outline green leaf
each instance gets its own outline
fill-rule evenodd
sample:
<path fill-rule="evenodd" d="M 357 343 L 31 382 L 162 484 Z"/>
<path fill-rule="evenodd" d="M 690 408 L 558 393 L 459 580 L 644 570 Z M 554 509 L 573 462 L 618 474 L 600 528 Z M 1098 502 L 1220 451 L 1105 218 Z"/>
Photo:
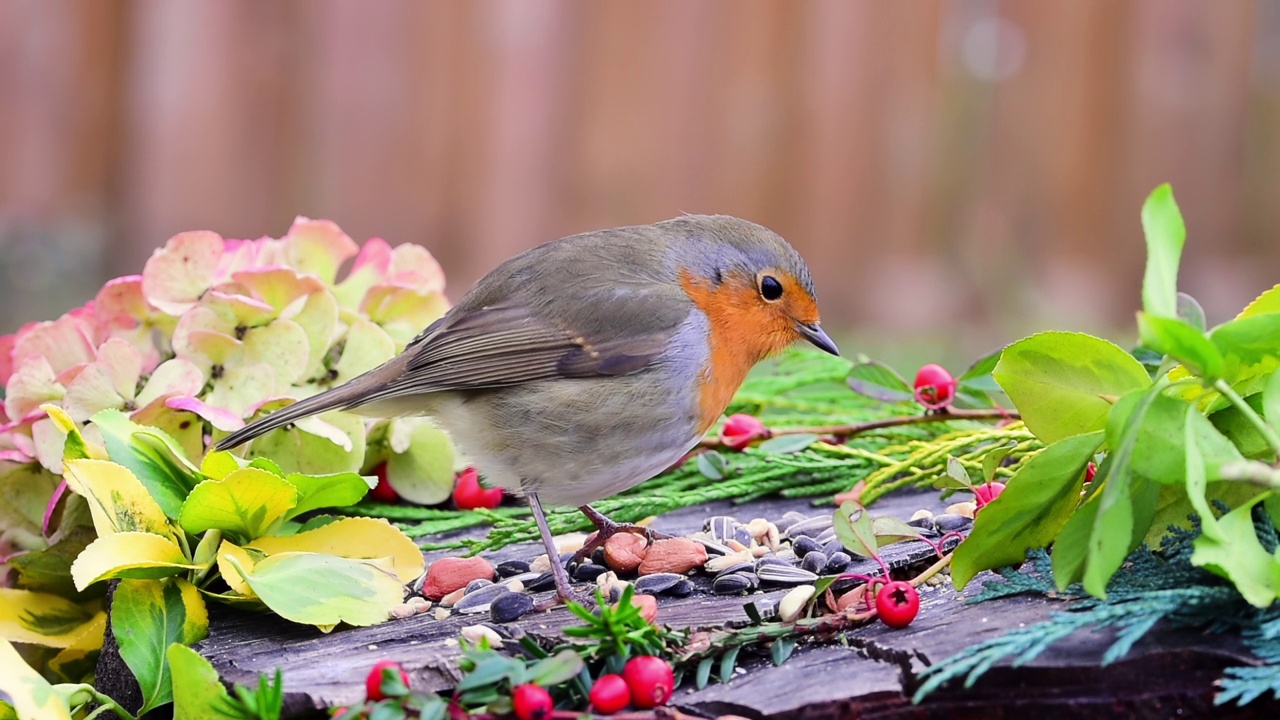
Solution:
<path fill-rule="evenodd" d="M 695 689 L 702 690 L 708 685 L 711 673 L 714 663 L 714 657 L 705 657 L 699 663 L 696 669 L 695 678 Z"/>
<path fill-rule="evenodd" d="M 886 402 L 910 402 L 914 400 L 913 390 L 906 380 L 890 367 L 880 362 L 870 360 L 852 365 L 846 380 L 849 387 L 859 394 Z"/>
<path fill-rule="evenodd" d="M 139 715 L 173 700 L 170 671 L 166 658 L 167 649 L 174 643 L 189 645 L 207 636 L 208 624 L 207 610 L 198 590 L 180 577 L 165 580 L 123 580 L 116 586 L 111 607 L 111 627 L 121 655 L 140 685 L 145 702 Z"/>
<path fill-rule="evenodd" d="M 1027 549 L 1047 547 L 1058 535 L 1078 504 L 1087 466 L 1103 441 L 1103 432 L 1097 431 L 1060 440 L 1028 460 L 1010 480 L 1001 495 L 977 514 L 972 532 L 956 549 L 952 563 L 952 577 L 956 587 L 961 588 L 980 571 L 1023 562 Z"/>
<path fill-rule="evenodd" d="M 1280 433 L 1280 372 L 1276 372 L 1271 375 L 1264 388 L 1262 395 L 1262 414 L 1268 425 L 1274 430 Z"/>
<path fill-rule="evenodd" d="M 565 649 L 550 657 L 545 658 L 532 665 L 529 669 L 528 681 L 543 687 L 552 687 L 567 682 L 577 676 L 585 666 L 583 659 L 577 652 L 571 649 Z"/>
<path fill-rule="evenodd" d="M 1055 584 L 1060 591 L 1064 591 L 1072 584 L 1080 581 L 1083 576 L 1086 561 L 1089 550 L 1089 539 L 1097 520 L 1100 503 L 1100 495 L 1095 493 L 1070 516 L 1055 539 L 1051 556 L 1053 573 Z M 1098 482 L 1103 474 L 1101 468 L 1094 482 Z"/>
<path fill-rule="evenodd" d="M 48 681 L 28 665 L 10 642 L 0 637 L 0 693 L 4 694 L 16 710 L 16 715 L 21 718 L 45 720 L 72 720 L 67 704 Z"/>
<path fill-rule="evenodd" d="M 247 467 L 231 472 L 223 480 L 206 480 L 195 487 L 181 508 L 179 522 L 188 533 L 199 534 L 214 528 L 243 542 L 267 535 L 298 502 L 298 491 L 292 484 L 264 470 Z"/>
<path fill-rule="evenodd" d="M 1275 454 L 1268 441 L 1245 413 L 1234 405 L 1228 406 L 1211 414 L 1208 419 L 1212 422 L 1213 426 L 1231 442 L 1245 458 L 1271 462 L 1275 460 Z M 1263 415 L 1273 427 L 1280 423 L 1280 411 L 1273 411 L 1269 417 L 1265 407 L 1266 396 L 1265 389 L 1263 393 L 1255 393 L 1244 398 L 1245 402 L 1254 411 Z M 1280 374 L 1273 374 L 1271 378 L 1280 377 Z"/>
<path fill-rule="evenodd" d="M 770 454 L 792 454 L 806 449 L 819 440 L 820 436 L 809 433 L 800 433 L 774 437 L 760 443 L 757 449 Z"/>
<path fill-rule="evenodd" d="M 361 500 L 376 483 L 376 477 L 367 477 L 351 472 L 318 475 L 291 474 L 285 478 L 287 482 L 295 487 L 298 492 L 297 504 L 285 514 L 287 520 L 306 512 L 325 507 L 347 507 Z"/>
<path fill-rule="evenodd" d="M 844 548 L 859 557 L 870 558 L 877 557 L 876 549 L 878 545 L 874 532 L 873 521 L 869 513 L 863 508 L 850 501 L 846 501 L 834 512 L 833 527 Z"/>
<path fill-rule="evenodd" d="M 873 531 L 878 547 L 881 547 L 899 542 L 918 539 L 922 536 L 919 529 L 914 527 L 899 519 L 888 515 L 881 515 L 873 518 L 872 523 Z"/>
<path fill-rule="evenodd" d="M 1203 456 L 1210 468 L 1210 477 L 1216 477 L 1216 469 L 1222 464 L 1243 459 L 1234 445 L 1188 402 L 1160 394 L 1152 399 L 1137 427 L 1134 451 L 1130 459 L 1130 468 L 1133 473 L 1153 482 L 1182 486 L 1185 481 L 1185 426 L 1190 423 L 1198 439 Z M 1144 401 L 1144 394 L 1136 391 L 1118 400 L 1112 411 L 1107 427 L 1107 439 L 1109 447 L 1118 448 L 1123 441 L 1123 435 L 1129 428 L 1128 422 L 1136 408 Z"/>
<path fill-rule="evenodd" d="M 1157 509 L 1159 486 L 1132 471 L 1134 454 L 1147 413 L 1160 395 L 1158 386 L 1136 394 L 1138 398 L 1130 414 L 1112 413 L 1122 418 L 1123 428 L 1117 443 L 1112 443 L 1110 470 L 1101 489 L 1097 517 L 1089 536 L 1088 551 L 1082 581 L 1085 591 L 1097 597 L 1106 598 L 1106 585 L 1132 549 L 1140 543 Z M 1113 435 L 1109 421 L 1108 436 Z"/>
<path fill-rule="evenodd" d="M 993 374 L 1020 412 L 1028 428 L 1047 444 L 1063 438 L 1102 429 L 1111 406 L 1107 399 L 1149 386 L 1151 381 L 1144 367 L 1131 355 L 1112 343 L 1084 334 L 1048 331 L 1014 343 L 1005 349 Z"/>
<path fill-rule="evenodd" d="M 699 471 L 702 475 L 712 480 L 719 480 L 723 479 L 727 470 L 727 462 L 722 454 L 717 451 L 709 450 L 696 455 L 696 464 Z"/>
<path fill-rule="evenodd" d="M 420 423 L 412 429 L 408 449 L 402 453 L 392 453 L 387 462 L 387 474 L 388 482 L 402 498 L 423 505 L 439 504 L 449 498 L 454 486 L 454 454 L 453 445 L 444 431 L 430 424 Z"/>
<path fill-rule="evenodd" d="M 459 693 L 497 683 L 503 680 L 509 680 L 518 673 L 523 673 L 525 668 L 524 663 L 516 658 L 508 657 L 492 652 L 476 663 L 474 668 L 464 676 L 455 689 Z"/>
<path fill-rule="evenodd" d="M 1197 429 L 1194 419 L 1201 416 L 1197 413 L 1188 413 L 1184 422 L 1185 466 L 1185 479 L 1186 491 L 1190 503 L 1200 520 L 1202 534 L 1219 543 L 1224 540 L 1216 521 L 1215 516 L 1209 506 L 1206 496 L 1208 482 L 1203 454 L 1200 447 Z"/>
<path fill-rule="evenodd" d="M 1192 564 L 1229 579 L 1247 602 L 1259 608 L 1268 608 L 1280 593 L 1280 560 L 1263 548 L 1257 536 L 1252 516 L 1252 508 L 1271 494 L 1263 493 L 1223 516 L 1216 523 L 1221 536 L 1216 539 L 1204 533 L 1193 542 Z"/>
<path fill-rule="evenodd" d="M 176 518 L 188 493 L 202 477 L 178 449 L 178 444 L 158 429 L 138 425 L 118 410 L 109 409 L 96 413 L 90 420 L 100 429 L 111 460 L 130 469 L 169 518 Z"/>
<path fill-rule="evenodd" d="M 1207 329 L 1206 317 L 1203 308 L 1195 298 L 1185 292 L 1177 292 L 1177 317 L 1202 333 Z"/>
<path fill-rule="evenodd" d="M 122 532 L 100 537 L 88 546 L 74 561 L 71 568 L 72 578 L 78 590 L 82 591 L 91 584 L 107 579 L 118 578 L 153 579 L 185 574 L 197 567 L 186 558 L 182 550 L 172 538 L 141 532 Z"/>
<path fill-rule="evenodd" d="M 994 480 L 997 472 L 1004 460 L 1013 449 L 1017 447 L 1017 442 L 1012 440 L 1007 443 L 988 451 L 983 458 L 983 476 L 985 481 L 989 482 Z"/>
<path fill-rule="evenodd" d="M 947 475 L 965 487 L 970 487 L 972 482 L 968 472 L 959 459 L 954 456 L 948 456 L 947 461 Z"/>
<path fill-rule="evenodd" d="M 179 643 L 172 643 L 167 650 L 166 654 L 172 677 L 172 687 L 175 717 L 193 720 L 235 720 L 241 716 L 221 713 L 218 708 L 231 700 L 212 665 L 194 650 Z"/>
<path fill-rule="evenodd" d="M 1280 353 L 1280 313 L 1270 313 L 1234 319 L 1216 327 L 1210 332 L 1209 337 L 1223 355 L 1236 358 L 1246 365 L 1256 364 L 1268 359 L 1274 360 Z M 1234 384 L 1235 378 L 1228 378 Z"/>
<path fill-rule="evenodd" d="M 719 679 L 721 683 L 728 683 L 732 678 L 736 666 L 737 658 L 742 646 L 734 646 L 724 653 L 721 659 L 719 670 Z"/>
<path fill-rule="evenodd" d="M 1147 259 L 1142 292 L 1144 310 L 1153 315 L 1170 318 L 1177 317 L 1177 274 L 1186 234 L 1184 224 L 1170 185 L 1166 183 L 1159 186 L 1149 195 L 1143 206 L 1141 216 L 1147 248 Z"/>
<path fill-rule="evenodd" d="M 1224 370 L 1224 359 L 1216 346 L 1200 331 L 1181 319 L 1156 316 L 1140 311 L 1137 317 L 1141 340 L 1148 347 L 1175 359 L 1196 375 L 1210 382 L 1221 377 Z"/>
<path fill-rule="evenodd" d="M 787 660 L 795 650 L 797 643 L 793 638 L 783 637 L 774 641 L 771 650 L 771 658 L 775 666 L 779 666 Z"/>
<path fill-rule="evenodd" d="M 365 457 L 366 433 L 363 419 L 350 413 L 334 411 L 313 418 L 335 430 L 350 441 L 349 448 L 331 438 L 298 429 L 272 431 L 252 441 L 246 456 L 252 464 L 260 458 L 271 458 L 282 476 L 291 473 L 318 474 L 359 471 Z"/>
<path fill-rule="evenodd" d="M 356 626 L 373 625 L 387 620 L 389 611 L 402 601 L 403 586 L 397 578 L 367 562 L 314 553 L 280 553 L 257 562 L 250 574 L 232 556 L 229 561 L 264 603 L 279 615 L 290 621 L 322 627 L 331 627 L 341 622 Z"/>

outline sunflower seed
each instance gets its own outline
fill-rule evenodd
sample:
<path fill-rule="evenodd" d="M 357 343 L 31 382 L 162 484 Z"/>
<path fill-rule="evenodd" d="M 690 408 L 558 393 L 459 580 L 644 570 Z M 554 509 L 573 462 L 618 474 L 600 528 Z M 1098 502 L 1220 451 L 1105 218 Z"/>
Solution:
<path fill-rule="evenodd" d="M 756 562 L 745 561 L 736 563 L 724 569 L 717 574 L 717 576 L 725 575 L 737 572 L 752 572 L 756 566 Z"/>
<path fill-rule="evenodd" d="M 762 583 L 769 583 L 783 585 L 795 585 L 815 582 L 818 577 L 815 573 L 797 567 L 767 564 L 758 568 L 757 574 Z"/>
<path fill-rule="evenodd" d="M 795 511 L 787 511 L 780 519 L 774 522 L 780 532 L 785 534 L 790 527 L 807 519 L 805 515 Z"/>
<path fill-rule="evenodd" d="M 803 560 L 801 565 L 802 569 L 812 572 L 816 575 L 820 575 L 827 564 L 827 556 L 820 551 L 815 551 L 806 555 Z"/>
<path fill-rule="evenodd" d="M 831 556 L 838 552 L 843 552 L 844 549 L 842 543 L 837 539 L 833 539 L 822 546 L 822 552 L 830 559 Z"/>
<path fill-rule="evenodd" d="M 938 532 L 943 533 L 953 532 L 966 530 L 972 526 L 973 520 L 964 516 L 952 514 L 940 514 L 933 518 L 934 527 Z"/>
<path fill-rule="evenodd" d="M 452 608 L 457 612 L 477 612 L 488 609 L 489 604 L 493 602 L 498 596 L 510 593 L 511 589 L 504 585 L 490 585 L 465 595 Z"/>
<path fill-rule="evenodd" d="M 827 561 L 825 571 L 828 574 L 839 574 L 845 571 L 851 562 L 851 557 L 846 553 L 842 551 L 831 554 Z"/>
<path fill-rule="evenodd" d="M 555 582 L 554 576 L 552 572 L 548 571 L 537 575 L 533 578 L 524 582 L 526 591 L 533 592 L 538 592 L 554 588 Z"/>
<path fill-rule="evenodd" d="M 583 582 L 594 582 L 599 576 L 608 571 L 606 566 L 589 563 L 585 563 L 574 568 L 572 572 L 573 579 Z"/>
<path fill-rule="evenodd" d="M 758 568 L 764 565 L 775 565 L 790 566 L 792 563 L 786 558 L 782 557 L 779 555 L 771 555 L 759 558 L 756 562 L 755 567 Z M 793 554 L 789 557 L 794 558 Z"/>
<path fill-rule="evenodd" d="M 731 595 L 744 593 L 752 589 L 752 584 L 748 577 L 740 573 L 733 573 L 716 578 L 713 582 L 712 590 L 714 594 L 721 595 Z"/>
<path fill-rule="evenodd" d="M 491 602 L 489 610 L 492 621 L 496 623 L 506 623 L 516 620 L 534 608 L 534 599 L 523 593 L 510 592 L 500 595 Z"/>
<path fill-rule="evenodd" d="M 530 572 L 530 563 L 519 560 L 508 560 L 497 565 L 496 570 L 498 575 L 505 578 Z"/>
<path fill-rule="evenodd" d="M 833 519 L 831 514 L 823 514 L 803 520 L 792 525 L 787 529 L 786 533 L 788 537 L 795 538 L 801 536 L 816 537 L 832 527 Z"/>
<path fill-rule="evenodd" d="M 725 545 L 714 540 L 709 537 L 702 534 L 697 534 L 690 537 L 703 545 L 706 549 L 709 555 L 716 556 L 721 556 L 730 554 L 734 551 Z"/>
<path fill-rule="evenodd" d="M 711 557 L 703 566 L 706 571 L 713 573 L 717 573 L 722 572 L 728 568 L 744 563 L 752 563 L 753 559 L 749 552 L 739 552 L 719 556 Z"/>
<path fill-rule="evenodd" d="M 641 594 L 660 594 L 668 590 L 678 583 L 685 579 L 682 575 L 674 573 L 657 573 L 639 577 L 634 583 L 637 592 Z"/>
<path fill-rule="evenodd" d="M 813 539 L 805 536 L 801 536 L 794 539 L 792 549 L 796 556 L 803 557 L 812 552 L 816 551 L 820 551 L 822 546 Z"/>
<path fill-rule="evenodd" d="M 471 581 L 465 586 L 464 595 L 470 594 L 480 589 L 493 585 L 494 583 L 490 580 L 482 578 L 478 578 Z"/>

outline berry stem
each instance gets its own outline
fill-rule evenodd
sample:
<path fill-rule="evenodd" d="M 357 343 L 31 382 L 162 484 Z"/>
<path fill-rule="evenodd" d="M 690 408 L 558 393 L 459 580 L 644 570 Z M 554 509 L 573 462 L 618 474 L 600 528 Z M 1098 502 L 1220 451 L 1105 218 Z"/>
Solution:
<path fill-rule="evenodd" d="M 783 428 L 770 429 L 772 437 L 800 434 L 830 435 L 842 438 L 847 438 L 873 430 L 916 424 L 962 420 L 1019 420 L 1021 415 L 1016 411 L 1002 408 L 980 409 L 965 409 L 944 408 L 918 415 L 902 416 L 860 423 L 823 426 Z M 699 443 L 700 447 L 721 447 L 719 436 L 706 437 Z"/>

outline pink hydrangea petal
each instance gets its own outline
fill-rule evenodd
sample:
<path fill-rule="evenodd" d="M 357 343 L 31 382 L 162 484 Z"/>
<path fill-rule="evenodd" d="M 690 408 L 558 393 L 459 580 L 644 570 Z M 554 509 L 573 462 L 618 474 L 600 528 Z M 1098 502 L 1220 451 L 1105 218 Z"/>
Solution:
<path fill-rule="evenodd" d="M 65 396 L 65 388 L 56 381 L 56 376 L 48 360 L 40 355 L 25 359 L 7 383 L 4 403 L 6 415 L 16 421 L 20 421 L 29 415 L 38 412 L 41 404 L 60 401 Z"/>
<path fill-rule="evenodd" d="M 152 335 L 153 329 L 144 323 L 135 327 L 126 329 L 122 328 L 112 329 L 102 340 L 118 339 L 127 343 L 138 352 L 142 362 L 141 373 L 147 374 L 153 371 L 161 360 L 161 352 L 156 348 Z"/>
<path fill-rule="evenodd" d="M 14 366 L 20 366 L 28 357 L 39 356 L 45 358 L 55 373 L 59 373 L 75 365 L 93 361 L 96 354 L 89 329 L 83 320 L 68 314 L 55 321 L 41 322 L 18 334 L 13 351 Z"/>
<path fill-rule="evenodd" d="M 124 407 L 126 400 L 116 390 L 110 378 L 99 364 L 88 365 L 67 388 L 61 404 L 71 418 L 78 422 L 85 422 L 96 413 L 104 409 Z"/>
<path fill-rule="evenodd" d="M 243 363 L 264 363 L 270 366 L 277 381 L 273 394 L 286 393 L 290 385 L 303 379 L 310 357 L 309 341 L 304 329 L 292 320 L 278 319 L 267 326 L 249 329 L 244 335 L 243 348 Z"/>
<path fill-rule="evenodd" d="M 58 475 L 62 475 L 66 434 L 57 428 L 51 418 L 45 417 L 32 423 L 31 427 L 33 450 L 33 455 L 46 470 Z"/>
<path fill-rule="evenodd" d="M 227 292 L 221 289 L 228 286 L 220 286 L 219 290 L 211 290 L 202 301 L 204 306 L 235 325 L 253 326 L 267 322 L 277 314 L 277 309 L 270 304 L 253 298 L 245 294 Z"/>
<path fill-rule="evenodd" d="M 201 358 L 207 360 L 210 365 L 224 365 L 232 362 L 242 349 L 242 342 L 227 334 L 209 331 L 192 331 L 188 337 L 188 345 L 191 354 L 182 353 L 178 356 L 194 363 Z"/>
<path fill-rule="evenodd" d="M 373 287 L 366 295 L 364 309 L 369 318 L 383 327 L 396 342 L 398 348 L 402 348 L 432 322 L 442 316 L 449 308 L 447 300 L 440 293 L 422 293 L 408 289 L 384 284 Z"/>
<path fill-rule="evenodd" d="M 199 368 L 187 360 L 175 358 L 162 363 L 150 376 L 145 386 L 139 394 L 136 401 L 139 406 L 146 405 L 163 396 L 196 396 L 205 386 L 205 376 Z"/>
<path fill-rule="evenodd" d="M 29 455 L 17 450 L 10 449 L 8 450 L 0 450 L 0 461 L 8 461 L 23 464 L 30 462 L 33 458 Z"/>
<path fill-rule="evenodd" d="M 155 307 L 162 311 L 177 316 L 195 305 L 203 293 L 213 285 L 224 247 L 224 240 L 214 232 L 196 231 L 178 234 L 171 238 L 164 247 L 155 251 L 144 267 L 142 288 L 145 298 Z"/>
<path fill-rule="evenodd" d="M 214 284 L 223 282 L 229 278 L 236 272 L 259 265 L 260 241 L 252 240 L 238 240 L 226 239 L 224 243 L 224 249 L 214 273 Z"/>
<path fill-rule="evenodd" d="M 142 285 L 143 280 L 142 275 L 130 275 L 109 280 L 99 292 L 94 301 L 95 315 L 99 327 L 104 329 L 117 328 L 133 328 L 151 313 L 143 294 Z"/>
<path fill-rule="evenodd" d="M 288 264 L 299 272 L 316 276 L 325 283 L 332 284 L 342 263 L 356 254 L 358 248 L 355 242 L 334 223 L 327 220 L 313 220 L 299 216 L 295 220 L 289 231 L 282 240 Z"/>
<path fill-rule="evenodd" d="M 187 357 L 191 355 L 200 355 L 202 351 L 193 346 L 191 337 L 193 333 L 201 332 L 222 334 L 234 340 L 231 336 L 235 331 L 235 326 L 213 310 L 204 306 L 198 306 L 183 315 L 178 321 L 172 336 L 172 345 L 174 353 L 179 357 Z"/>
<path fill-rule="evenodd" d="M 445 287 L 445 278 L 443 270 L 438 262 L 426 248 L 415 244 L 408 243 L 397 246 L 393 251 L 388 281 L 394 284 L 424 292 L 443 292 Z"/>
<path fill-rule="evenodd" d="M 204 396 L 204 402 L 213 407 L 222 408 L 240 417 L 246 417 L 248 409 L 260 403 L 263 398 L 275 396 L 279 394 L 276 390 L 277 382 L 274 369 L 266 363 L 254 363 L 227 368 L 221 377 L 215 380 L 212 389 Z"/>
<path fill-rule="evenodd" d="M 0 386 L 7 385 L 9 379 L 13 373 L 14 367 L 14 360 L 13 353 L 16 341 L 16 335 L 8 335 L 0 337 Z"/>
<path fill-rule="evenodd" d="M 121 339 L 110 339 L 99 347 L 97 357 L 93 365 L 99 366 L 110 380 L 115 391 L 126 400 L 132 400 L 136 393 L 143 363 L 141 355 L 132 345 Z"/>
<path fill-rule="evenodd" d="M 267 304 L 278 312 L 296 300 L 317 291 L 324 290 L 326 286 L 317 277 L 300 275 L 290 267 L 272 267 L 241 271 L 235 274 L 233 279 L 248 289 L 255 298 Z"/>
<path fill-rule="evenodd" d="M 349 273 L 334 289 L 334 294 L 342 306 L 355 309 L 361 307 L 368 290 L 375 285 L 385 281 L 390 271 L 392 252 L 390 245 L 380 238 L 372 238 L 364 243 Z"/>
<path fill-rule="evenodd" d="M 309 355 L 304 377 L 315 377 L 322 374 L 324 357 L 335 340 L 338 332 L 338 323 L 339 311 L 337 302 L 331 292 L 319 292 L 308 295 L 302 307 L 291 319 L 303 329 L 308 339 Z"/>
<path fill-rule="evenodd" d="M 333 381 L 335 385 L 343 383 L 390 360 L 396 354 L 396 345 L 393 339 L 380 325 L 358 317 L 352 324 L 346 335 L 346 340 L 342 354 L 334 368 L 336 372 Z"/>
<path fill-rule="evenodd" d="M 69 386 L 90 363 L 80 363 L 70 367 L 63 371 L 57 374 L 56 381 L 63 386 Z"/>
<path fill-rule="evenodd" d="M 204 402 L 195 397 L 170 397 L 164 402 L 168 408 L 190 412 L 210 422 L 213 427 L 226 432 L 231 432 L 244 427 L 245 421 L 236 414 L 224 408 L 215 407 Z"/>

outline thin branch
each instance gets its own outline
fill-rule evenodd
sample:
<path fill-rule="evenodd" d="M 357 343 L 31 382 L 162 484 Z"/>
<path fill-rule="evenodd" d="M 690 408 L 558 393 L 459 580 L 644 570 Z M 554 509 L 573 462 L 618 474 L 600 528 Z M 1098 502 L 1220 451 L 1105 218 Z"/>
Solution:
<path fill-rule="evenodd" d="M 962 420 L 1017 420 L 1022 418 L 1018 412 L 1001 408 L 983 409 L 957 409 L 945 408 L 940 410 L 917 415 L 895 417 L 860 423 L 824 426 L 781 428 L 770 431 L 770 437 L 804 434 L 826 435 L 844 439 L 873 430 L 918 424 Z M 718 437 L 708 437 L 699 442 L 699 448 L 716 448 L 722 446 Z"/>

